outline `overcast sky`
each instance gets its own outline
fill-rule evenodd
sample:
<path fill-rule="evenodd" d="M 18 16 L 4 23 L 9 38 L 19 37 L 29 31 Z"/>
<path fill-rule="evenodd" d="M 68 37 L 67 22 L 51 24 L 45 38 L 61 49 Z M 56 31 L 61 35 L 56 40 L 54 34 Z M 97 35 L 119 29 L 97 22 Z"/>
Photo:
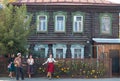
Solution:
<path fill-rule="evenodd" d="M 118 3 L 120 3 L 120 0 L 108 0 L 110 1 Z"/>

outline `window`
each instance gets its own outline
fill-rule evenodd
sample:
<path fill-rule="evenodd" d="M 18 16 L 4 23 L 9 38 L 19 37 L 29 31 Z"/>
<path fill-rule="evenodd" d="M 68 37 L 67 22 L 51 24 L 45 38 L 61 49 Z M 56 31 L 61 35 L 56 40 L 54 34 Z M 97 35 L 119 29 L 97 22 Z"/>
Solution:
<path fill-rule="evenodd" d="M 28 30 L 29 28 L 30 27 L 26 25 L 28 25 L 29 17 L 30 19 L 29 15 L 26 15 L 24 19 L 24 26 L 25 30 Z"/>
<path fill-rule="evenodd" d="M 111 16 L 107 14 L 105 14 L 101 16 L 101 28 L 100 26 L 101 30 L 101 34 L 111 34 Z"/>
<path fill-rule="evenodd" d="M 83 59 L 84 57 L 84 45 L 74 44 L 70 46 L 72 47 L 71 48 L 72 58 L 79 58 Z"/>
<path fill-rule="evenodd" d="M 29 15 L 26 15 L 24 21 L 25 24 L 29 19 Z"/>
<path fill-rule="evenodd" d="M 45 15 L 40 15 L 39 14 L 38 19 L 37 31 L 42 31 L 43 32 L 47 31 L 47 16 Z"/>
<path fill-rule="evenodd" d="M 46 58 L 48 53 L 48 45 L 38 44 L 36 44 L 34 48 L 34 56 L 37 57 L 42 58 Z"/>
<path fill-rule="evenodd" d="M 75 58 L 81 58 L 81 49 L 74 49 L 74 52 Z"/>
<path fill-rule="evenodd" d="M 55 15 L 55 23 L 56 21 L 55 26 L 55 31 L 58 32 L 64 32 L 65 30 L 65 16 L 61 15 L 57 15 L 56 17 Z"/>
<path fill-rule="evenodd" d="M 40 55 L 41 58 L 45 58 L 45 48 L 41 48 L 39 49 Z"/>
<path fill-rule="evenodd" d="M 56 58 L 63 58 L 63 49 L 56 49 Z"/>
<path fill-rule="evenodd" d="M 53 54 L 54 58 L 66 58 L 66 52 L 67 48 L 65 44 L 54 44 L 53 47 Z"/>
<path fill-rule="evenodd" d="M 53 17 L 55 21 L 54 23 L 55 29 L 53 30 L 57 33 L 64 33 L 66 28 L 66 22 L 65 24 L 67 16 L 67 12 L 59 11 L 58 11 L 53 13 Z"/>
<path fill-rule="evenodd" d="M 83 32 L 83 16 L 74 16 L 73 27 L 73 32 Z"/>

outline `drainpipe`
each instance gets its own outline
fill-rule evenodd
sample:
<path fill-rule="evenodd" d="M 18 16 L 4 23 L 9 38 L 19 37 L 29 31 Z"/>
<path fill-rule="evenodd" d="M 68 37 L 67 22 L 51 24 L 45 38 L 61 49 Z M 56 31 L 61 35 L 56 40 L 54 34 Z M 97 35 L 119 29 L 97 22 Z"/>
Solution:
<path fill-rule="evenodd" d="M 98 46 L 96 46 L 97 50 L 97 60 L 98 58 Z"/>
<path fill-rule="evenodd" d="M 96 46 L 97 50 L 97 68 L 99 64 L 98 57 L 98 45 Z"/>

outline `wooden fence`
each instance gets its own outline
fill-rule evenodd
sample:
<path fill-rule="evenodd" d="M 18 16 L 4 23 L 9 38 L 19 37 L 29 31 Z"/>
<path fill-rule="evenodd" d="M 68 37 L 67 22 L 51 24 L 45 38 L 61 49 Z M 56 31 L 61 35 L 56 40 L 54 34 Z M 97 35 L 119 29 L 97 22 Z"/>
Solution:
<path fill-rule="evenodd" d="M 68 58 L 70 59 L 66 58 L 68 59 L 55 59 L 58 60 L 58 63 L 55 63 L 55 68 L 54 77 L 58 78 L 61 77 L 71 77 L 75 78 L 73 77 L 86 78 L 97 78 L 112 77 L 112 72 L 111 59 L 92 59 L 94 58 L 86 59 L 72 59 Z M 46 76 L 46 69 L 47 65 L 44 65 L 43 67 L 42 63 L 46 61 L 46 59 L 36 58 L 35 59 L 34 69 L 34 73 L 33 77 L 41 77 Z M 8 71 L 7 67 L 8 63 L 8 59 L 4 58 L 0 58 L 0 76 L 8 76 Z M 26 64 L 26 66 L 22 67 L 24 68 L 25 76 L 27 76 L 27 65 L 26 61 L 28 59 L 23 59 L 23 63 Z"/>

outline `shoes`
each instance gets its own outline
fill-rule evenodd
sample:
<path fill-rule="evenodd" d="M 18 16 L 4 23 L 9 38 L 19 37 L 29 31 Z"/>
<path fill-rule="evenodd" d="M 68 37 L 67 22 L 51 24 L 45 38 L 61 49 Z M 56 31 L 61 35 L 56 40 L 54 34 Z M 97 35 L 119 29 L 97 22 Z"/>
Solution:
<path fill-rule="evenodd" d="M 23 80 L 25 79 L 20 79 Z M 18 81 L 20 80 L 15 80 Z"/>
<path fill-rule="evenodd" d="M 51 77 L 49 77 L 49 80 L 51 80 Z"/>
<path fill-rule="evenodd" d="M 11 75 L 7 75 L 12 79 L 13 77 Z"/>
<path fill-rule="evenodd" d="M 51 80 L 51 77 L 49 76 L 46 77 L 50 80 Z"/>
<path fill-rule="evenodd" d="M 49 78 L 49 76 L 46 77 Z"/>
<path fill-rule="evenodd" d="M 9 77 L 12 79 L 13 79 L 13 77 Z"/>

